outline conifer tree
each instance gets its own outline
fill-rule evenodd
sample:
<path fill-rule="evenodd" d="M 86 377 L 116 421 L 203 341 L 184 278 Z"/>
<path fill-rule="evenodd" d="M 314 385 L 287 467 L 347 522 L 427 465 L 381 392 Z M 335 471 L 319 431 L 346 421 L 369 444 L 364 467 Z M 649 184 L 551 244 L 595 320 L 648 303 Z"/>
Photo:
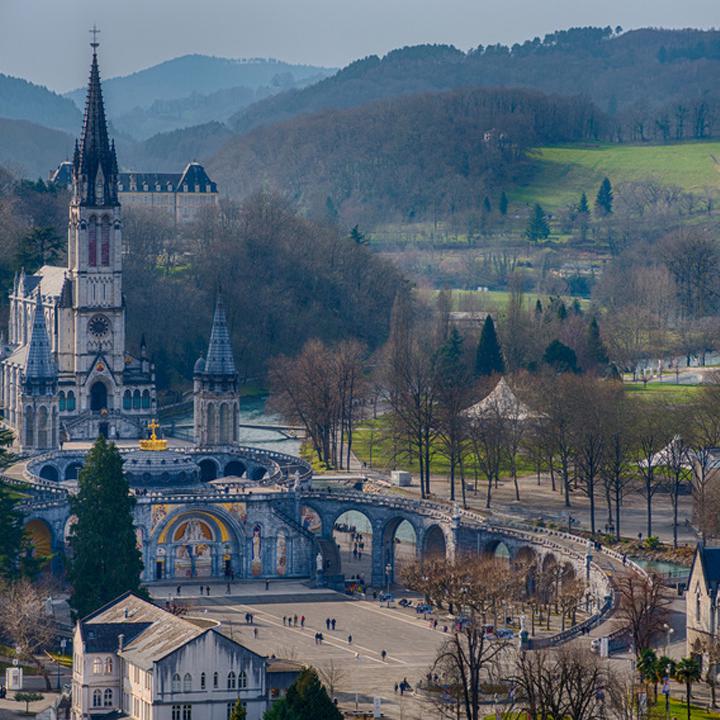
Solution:
<path fill-rule="evenodd" d="M 568 372 L 577 373 L 578 371 L 576 354 L 574 350 L 555 338 L 547 347 L 543 356 L 543 362 L 551 367 L 558 373 L 564 373 Z"/>
<path fill-rule="evenodd" d="M 606 176 L 602 182 L 598 191 L 595 204 L 598 211 L 602 214 L 610 215 L 613 211 L 614 196 L 611 182 Z"/>
<path fill-rule="evenodd" d="M 588 356 L 590 360 L 594 365 L 603 367 L 608 365 L 609 360 L 608 355 L 602 340 L 598 323 L 596 317 L 592 317 L 588 329 L 588 338 L 587 342 Z"/>
<path fill-rule="evenodd" d="M 589 214 L 590 210 L 588 202 L 586 192 L 582 192 L 580 200 L 577 209 L 578 213 L 585 214 Z"/>
<path fill-rule="evenodd" d="M 342 720 L 342 715 L 331 700 L 313 668 L 305 668 L 288 690 L 286 696 L 275 702 L 270 709 L 265 712 L 263 720 Z"/>
<path fill-rule="evenodd" d="M 526 237 L 531 241 L 535 242 L 547 239 L 550 234 L 550 228 L 546 214 L 541 205 L 536 204 L 530 217 L 526 231 Z"/>
<path fill-rule="evenodd" d="M 77 521 L 72 527 L 69 540 L 71 552 L 70 577 L 73 589 L 70 604 L 77 617 L 83 617 L 126 591 L 145 594 L 140 585 L 140 576 L 143 566 L 140 553 L 137 548 L 132 512 L 135 501 L 129 494 L 128 484 L 123 474 L 122 459 L 115 445 L 99 437 L 87 457 L 79 476 L 79 492 L 71 500 L 71 510 L 77 517 Z"/>
<path fill-rule="evenodd" d="M 501 194 L 499 201 L 498 208 L 500 212 L 503 216 L 507 215 L 509 202 L 506 193 L 503 191 Z"/>
<path fill-rule="evenodd" d="M 350 234 L 350 238 L 358 245 L 362 245 L 366 243 L 365 234 L 359 230 L 359 225 L 357 224 L 352 227 Z"/>
<path fill-rule="evenodd" d="M 247 710 L 241 699 L 237 699 L 234 706 L 230 716 L 230 720 L 246 720 L 247 716 Z"/>
<path fill-rule="evenodd" d="M 483 208 L 484 212 L 489 214 L 492 210 L 492 207 L 490 199 L 487 195 L 484 199 L 483 202 Z"/>
<path fill-rule="evenodd" d="M 2 531 L 0 535 L 0 578 L 11 579 L 18 576 L 20 567 L 20 559 L 23 543 L 23 515 L 16 508 L 17 500 L 11 494 L 7 488 L 0 486 L 0 527 Z"/>
<path fill-rule="evenodd" d="M 475 371 L 475 376 L 488 376 L 496 373 L 501 374 L 505 372 L 505 365 L 500 345 L 498 340 L 494 323 L 492 317 L 488 314 L 485 320 L 476 352 Z"/>

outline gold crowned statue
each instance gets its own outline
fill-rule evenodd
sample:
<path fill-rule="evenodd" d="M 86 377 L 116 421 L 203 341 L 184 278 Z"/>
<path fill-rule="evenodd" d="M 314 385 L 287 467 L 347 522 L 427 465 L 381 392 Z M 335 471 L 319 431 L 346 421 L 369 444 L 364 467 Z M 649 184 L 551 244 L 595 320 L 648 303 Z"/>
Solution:
<path fill-rule="evenodd" d="M 167 440 L 158 438 L 155 431 L 160 427 L 159 423 L 154 419 L 148 424 L 148 427 L 151 431 L 151 437 L 148 439 L 140 440 L 140 449 L 148 451 L 160 451 L 167 450 L 168 446 Z"/>

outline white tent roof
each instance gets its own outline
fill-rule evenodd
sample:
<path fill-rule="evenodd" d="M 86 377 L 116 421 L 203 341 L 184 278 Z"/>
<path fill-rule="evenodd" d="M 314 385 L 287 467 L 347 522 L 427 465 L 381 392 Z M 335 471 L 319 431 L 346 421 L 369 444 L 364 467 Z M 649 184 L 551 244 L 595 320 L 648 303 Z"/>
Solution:
<path fill-rule="evenodd" d="M 465 414 L 470 417 L 498 416 L 504 419 L 508 419 L 524 421 L 537 417 L 537 413 L 533 412 L 529 407 L 519 400 L 503 377 L 501 378 L 493 390 L 483 399 L 466 410 Z"/>

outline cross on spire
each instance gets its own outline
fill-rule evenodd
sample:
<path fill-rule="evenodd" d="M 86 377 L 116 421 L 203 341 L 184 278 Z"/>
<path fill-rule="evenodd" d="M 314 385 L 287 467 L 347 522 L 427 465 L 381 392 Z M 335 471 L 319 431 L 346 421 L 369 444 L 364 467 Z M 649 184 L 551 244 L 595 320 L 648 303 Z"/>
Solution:
<path fill-rule="evenodd" d="M 92 42 L 90 44 L 94 51 L 96 50 L 100 43 L 97 40 L 97 36 L 101 31 L 97 28 L 95 24 L 89 31 L 93 38 Z"/>

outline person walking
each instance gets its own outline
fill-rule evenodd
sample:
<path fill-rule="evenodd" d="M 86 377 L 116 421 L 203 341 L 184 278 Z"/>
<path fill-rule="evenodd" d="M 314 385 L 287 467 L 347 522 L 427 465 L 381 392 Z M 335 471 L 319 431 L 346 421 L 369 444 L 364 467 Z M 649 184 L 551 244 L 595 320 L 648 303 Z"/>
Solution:
<path fill-rule="evenodd" d="M 297 627 L 298 619 L 298 617 L 296 613 L 293 617 L 294 626 Z"/>
<path fill-rule="evenodd" d="M 265 581 L 265 590 L 268 591 L 270 586 L 270 582 L 267 578 Z"/>
<path fill-rule="evenodd" d="M 206 586 L 206 595 L 209 596 L 210 596 L 210 586 Z"/>
<path fill-rule="evenodd" d="M 337 619 L 333 618 L 331 620 L 331 627 L 334 632 L 336 628 L 336 620 Z"/>
<path fill-rule="evenodd" d="M 282 620 L 283 624 L 283 626 L 286 626 L 286 620 L 287 620 L 286 616 L 283 616 Z"/>
<path fill-rule="evenodd" d="M 176 591 L 176 593 L 179 597 L 181 594 L 181 587 L 182 586 L 178 585 Z"/>
<path fill-rule="evenodd" d="M 381 653 L 381 659 L 384 661 L 382 662 L 386 662 L 387 652 L 385 649 L 382 649 Z"/>
<path fill-rule="evenodd" d="M 352 634 L 349 634 L 347 637 L 347 641 L 350 646 L 352 643 L 353 637 L 352 639 Z"/>
<path fill-rule="evenodd" d="M 254 638 L 257 638 L 258 636 L 258 628 L 254 626 L 253 631 Z"/>
<path fill-rule="evenodd" d="M 329 618 L 326 618 L 325 622 L 327 631 L 328 630 L 330 630 L 330 628 L 331 622 Z"/>
<path fill-rule="evenodd" d="M 305 622 L 305 617 L 303 614 L 300 619 L 301 627 L 302 628 L 304 628 Z"/>

